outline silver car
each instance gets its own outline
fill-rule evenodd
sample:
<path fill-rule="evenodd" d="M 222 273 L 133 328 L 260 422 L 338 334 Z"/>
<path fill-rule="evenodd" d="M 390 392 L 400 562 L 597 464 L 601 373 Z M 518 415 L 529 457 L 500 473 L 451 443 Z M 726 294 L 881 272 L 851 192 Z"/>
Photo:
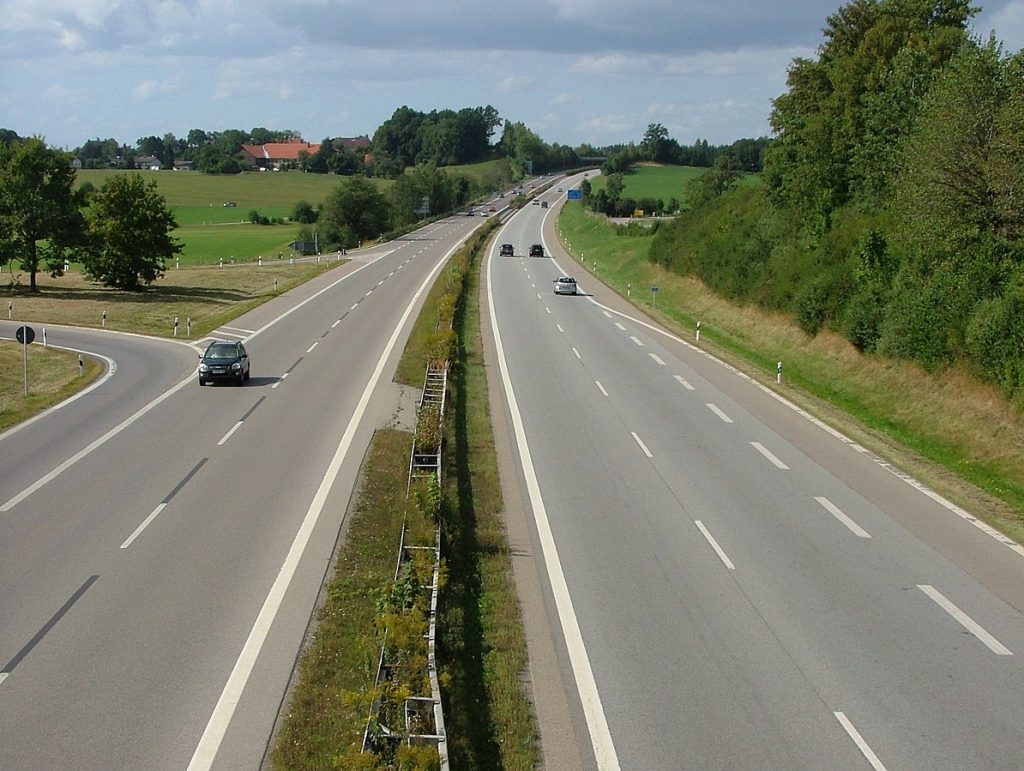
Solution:
<path fill-rule="evenodd" d="M 560 276 L 554 280 L 554 292 L 556 295 L 565 294 L 577 295 L 577 284 L 575 279 L 570 276 Z"/>

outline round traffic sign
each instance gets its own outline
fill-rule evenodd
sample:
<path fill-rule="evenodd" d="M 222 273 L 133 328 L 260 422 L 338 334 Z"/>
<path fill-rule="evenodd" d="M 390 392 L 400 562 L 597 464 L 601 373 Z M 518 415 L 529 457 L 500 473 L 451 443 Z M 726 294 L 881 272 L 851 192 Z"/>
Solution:
<path fill-rule="evenodd" d="M 25 345 L 31 344 L 35 338 L 35 333 L 33 328 L 26 325 L 21 325 L 16 331 L 16 339 L 18 343 Z"/>

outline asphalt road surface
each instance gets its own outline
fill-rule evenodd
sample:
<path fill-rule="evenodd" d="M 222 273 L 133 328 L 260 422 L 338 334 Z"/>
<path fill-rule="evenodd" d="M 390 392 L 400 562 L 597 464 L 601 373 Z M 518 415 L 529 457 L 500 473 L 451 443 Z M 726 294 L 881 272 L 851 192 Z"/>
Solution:
<path fill-rule="evenodd" d="M 567 704 L 568 733 L 581 740 L 580 764 L 607 769 L 1007 769 L 1024 767 L 1024 550 L 989 532 L 978 522 L 742 374 L 658 328 L 591 278 L 578 276 L 581 296 L 554 296 L 552 279 L 574 267 L 556 245 L 554 191 L 552 209 L 527 206 L 500 231 L 485 269 L 494 365 L 500 374 L 500 408 L 494 413 L 515 454 L 519 472 L 506 481 L 530 521 L 529 547 L 538 567 L 542 605 L 556 637 L 557 679 L 535 684 L 541 714 L 559 714 L 543 703 L 549 697 Z M 526 258 L 528 245 L 542 239 L 555 258 Z M 497 244 L 513 242 L 516 256 L 498 257 Z M 566 726 L 542 725 L 542 733 L 563 735 Z M 562 751 L 545 737 L 546 752 Z"/>
<path fill-rule="evenodd" d="M 98 331 L 48 328 L 48 343 L 91 352 L 117 365 L 113 374 L 87 393 L 0 438 L 0 769 L 259 768 L 372 431 L 395 420 L 398 401 L 392 375 L 422 297 L 446 257 L 481 219 L 457 217 L 431 225 L 393 243 L 350 256 L 353 260 L 231 322 L 210 337 L 245 340 L 253 365 L 247 385 L 198 387 L 196 347 Z M 0 327 L 9 338 L 17 324 Z"/>

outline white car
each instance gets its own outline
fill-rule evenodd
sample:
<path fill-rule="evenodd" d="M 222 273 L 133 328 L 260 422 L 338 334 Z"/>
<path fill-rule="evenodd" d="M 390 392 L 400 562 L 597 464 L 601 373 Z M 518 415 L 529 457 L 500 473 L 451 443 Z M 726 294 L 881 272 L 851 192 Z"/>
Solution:
<path fill-rule="evenodd" d="M 553 280 L 554 286 L 554 291 L 555 295 L 566 294 L 577 295 L 577 284 L 575 279 L 570 276 L 561 276 Z"/>

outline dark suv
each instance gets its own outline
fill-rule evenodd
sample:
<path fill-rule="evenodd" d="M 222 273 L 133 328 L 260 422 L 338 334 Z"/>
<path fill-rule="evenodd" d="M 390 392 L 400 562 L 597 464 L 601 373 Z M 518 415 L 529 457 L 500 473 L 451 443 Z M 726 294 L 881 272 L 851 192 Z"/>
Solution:
<path fill-rule="evenodd" d="M 198 381 L 200 386 L 205 386 L 208 382 L 227 381 L 240 385 L 250 377 L 250 363 L 248 355 L 241 341 L 216 341 L 211 343 L 200 357 L 200 361 L 198 369 Z"/>
<path fill-rule="evenodd" d="M 544 247 L 540 244 L 532 244 L 529 250 L 529 257 L 544 257 Z"/>
<path fill-rule="evenodd" d="M 512 244 L 506 243 L 500 246 L 499 252 L 500 256 L 514 256 L 514 249 Z"/>

